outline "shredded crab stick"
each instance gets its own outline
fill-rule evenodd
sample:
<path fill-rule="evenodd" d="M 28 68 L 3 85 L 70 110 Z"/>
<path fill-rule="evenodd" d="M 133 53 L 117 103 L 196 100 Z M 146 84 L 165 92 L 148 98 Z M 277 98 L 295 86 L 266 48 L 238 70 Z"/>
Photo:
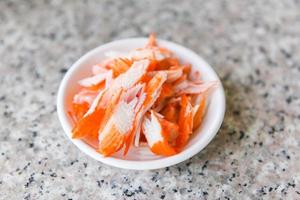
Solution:
<path fill-rule="evenodd" d="M 150 117 L 145 116 L 143 123 L 143 131 L 146 137 L 149 146 L 152 152 L 158 155 L 169 156 L 176 154 L 175 150 L 168 142 L 164 132 L 165 130 L 163 129 L 161 124 L 158 118 L 159 118 L 152 110 L 150 116 Z"/>
<path fill-rule="evenodd" d="M 74 123 L 72 134 L 73 139 L 81 139 L 94 148 L 104 156 L 110 156 L 116 152 L 123 149 L 123 155 L 125 156 L 133 145 L 139 148 L 140 142 L 147 142 L 151 152 L 160 156 L 171 156 L 182 151 L 196 128 L 200 127 L 204 117 L 209 98 L 209 94 L 219 83 L 215 81 L 202 81 L 200 71 L 191 72 L 191 64 L 181 62 L 171 51 L 165 48 L 158 46 L 155 35 L 151 34 L 148 43 L 144 48 L 134 49 L 129 52 L 105 52 L 107 58 L 95 65 L 91 66 L 92 75 L 81 80 L 78 83 L 81 88 L 73 97 L 73 101 L 69 113 Z"/>

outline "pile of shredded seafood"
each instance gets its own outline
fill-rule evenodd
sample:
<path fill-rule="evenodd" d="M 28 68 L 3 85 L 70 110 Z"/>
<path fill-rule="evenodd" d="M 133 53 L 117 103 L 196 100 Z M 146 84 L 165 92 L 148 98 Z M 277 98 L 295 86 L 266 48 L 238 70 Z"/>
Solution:
<path fill-rule="evenodd" d="M 146 46 L 126 53 L 107 52 L 108 58 L 104 60 L 96 65 L 92 66 L 92 76 L 84 78 L 78 82 L 80 89 L 73 97 L 72 107 L 69 113 L 74 122 L 74 126 L 72 132 L 72 138 L 81 139 L 94 148 L 100 153 L 105 156 L 109 156 L 122 149 L 124 157 L 133 145 L 138 146 L 143 143 L 147 143 L 151 151 L 155 154 L 163 156 L 170 156 L 179 153 L 185 146 L 189 140 L 194 130 L 200 126 L 205 113 L 209 91 L 217 85 L 217 81 L 206 82 L 201 79 L 201 72 L 198 71 L 191 73 L 191 64 L 184 64 L 168 49 L 158 46 L 155 35 L 150 35 L 149 40 Z"/>

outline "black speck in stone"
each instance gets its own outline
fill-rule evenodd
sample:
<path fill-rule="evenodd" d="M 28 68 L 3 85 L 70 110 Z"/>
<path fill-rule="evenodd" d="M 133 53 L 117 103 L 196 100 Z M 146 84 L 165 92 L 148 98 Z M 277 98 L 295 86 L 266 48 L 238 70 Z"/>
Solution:
<path fill-rule="evenodd" d="M 34 143 L 30 143 L 29 146 L 31 148 L 35 147 L 34 146 Z"/>
<path fill-rule="evenodd" d="M 273 189 L 271 186 L 269 189 L 269 191 L 270 193 Z"/>
<path fill-rule="evenodd" d="M 9 117 L 9 113 L 6 111 L 5 110 L 3 114 L 5 117 Z"/>
<path fill-rule="evenodd" d="M 25 200 L 29 200 L 31 195 L 29 194 L 27 194 L 24 198 Z"/>
<path fill-rule="evenodd" d="M 259 190 L 259 194 L 260 193 L 264 195 L 266 194 L 264 190 L 264 187 L 263 187 Z"/>
<path fill-rule="evenodd" d="M 166 166 L 165 171 L 169 171 L 169 167 L 167 167 Z"/>
<path fill-rule="evenodd" d="M 290 186 L 294 188 L 295 188 L 296 184 L 294 183 L 288 183 L 288 186 Z"/>
<path fill-rule="evenodd" d="M 73 160 L 75 161 L 71 161 L 70 164 L 71 165 L 72 165 L 77 162 L 79 161 L 77 160 Z"/>
<path fill-rule="evenodd" d="M 298 191 L 295 192 L 299 195 L 300 195 L 300 192 Z"/>
<path fill-rule="evenodd" d="M 28 180 L 28 182 L 24 185 L 26 189 L 27 188 L 28 188 L 30 184 L 34 181 L 34 176 L 33 178 L 34 174 L 35 173 L 31 174 L 31 175 Z"/>
<path fill-rule="evenodd" d="M 263 162 L 260 158 L 258 161 L 258 162 L 262 163 Z"/>
<path fill-rule="evenodd" d="M 55 173 L 50 174 L 51 177 L 57 177 L 57 174 Z"/>
<path fill-rule="evenodd" d="M 162 199 L 166 198 L 165 197 L 165 194 L 163 194 L 159 197 Z"/>
<path fill-rule="evenodd" d="M 202 171 L 203 170 L 208 167 L 207 166 L 207 165 L 209 161 L 207 160 L 202 167 Z"/>
<path fill-rule="evenodd" d="M 255 81 L 256 86 L 257 85 L 260 85 L 265 86 L 265 82 L 261 80 L 259 80 Z"/>
<path fill-rule="evenodd" d="M 117 186 L 113 183 L 112 182 L 111 189 L 113 189 L 117 187 Z"/>
<path fill-rule="evenodd" d="M 22 141 L 22 138 L 18 138 L 18 141 Z"/>
<path fill-rule="evenodd" d="M 269 58 L 267 58 L 267 63 L 272 67 L 276 67 L 277 65 L 277 63 L 276 63 L 272 60 Z"/>
<path fill-rule="evenodd" d="M 274 134 L 275 130 L 275 128 L 276 127 L 272 126 L 270 131 L 267 133 L 272 134 Z"/>
<path fill-rule="evenodd" d="M 60 68 L 60 73 L 65 74 L 66 73 L 68 69 L 64 68 L 62 68 L 61 70 Z"/>
<path fill-rule="evenodd" d="M 23 170 L 26 170 L 28 167 L 29 166 L 32 164 L 29 162 L 28 161 L 27 166 L 26 164 L 23 168 Z"/>
<path fill-rule="evenodd" d="M 234 58 L 232 59 L 234 63 L 239 63 L 240 61 L 240 59 L 238 58 Z"/>
<path fill-rule="evenodd" d="M 138 188 L 138 190 L 134 190 L 138 193 L 141 193 L 139 192 L 146 194 L 146 193 L 140 185 Z"/>
<path fill-rule="evenodd" d="M 5 100 L 6 97 L 5 96 L 1 96 L 0 98 L 0 102 L 1 101 Z"/>
<path fill-rule="evenodd" d="M 56 34 L 52 32 L 52 33 L 49 34 L 49 39 L 51 40 L 55 40 L 56 36 Z"/>
<path fill-rule="evenodd" d="M 256 69 L 255 72 L 257 75 L 260 75 L 260 70 L 258 69 Z"/>
<path fill-rule="evenodd" d="M 263 147 L 261 146 L 263 146 L 263 142 L 259 142 L 259 146 Z"/>
<path fill-rule="evenodd" d="M 285 90 L 289 90 L 289 86 L 287 85 L 285 85 L 284 88 Z"/>
<path fill-rule="evenodd" d="M 99 187 L 101 187 L 101 185 L 100 181 L 97 181 L 98 188 Z"/>
<path fill-rule="evenodd" d="M 263 97 L 266 98 L 269 96 L 269 93 L 267 92 L 263 94 Z"/>
<path fill-rule="evenodd" d="M 187 162 L 186 165 L 188 168 L 191 164 L 191 162 Z"/>
<path fill-rule="evenodd" d="M 243 132 L 241 129 L 240 134 L 239 140 L 242 140 L 243 139 L 245 134 L 244 131 Z"/>
<path fill-rule="evenodd" d="M 208 195 L 208 192 L 204 191 L 203 194 L 204 196 Z"/>
<path fill-rule="evenodd" d="M 240 115 L 240 111 L 236 110 L 234 110 L 233 113 L 234 115 L 239 116 Z"/>
<path fill-rule="evenodd" d="M 179 167 L 177 167 L 177 169 L 180 173 L 181 172 L 181 168 Z"/>
<path fill-rule="evenodd" d="M 286 101 L 289 105 L 292 101 L 292 97 L 290 95 L 286 100 Z"/>
<path fill-rule="evenodd" d="M 32 132 L 33 137 L 36 137 L 37 136 L 37 132 L 35 131 Z"/>
<path fill-rule="evenodd" d="M 286 171 L 285 167 L 284 169 L 283 167 L 282 171 Z"/>
<path fill-rule="evenodd" d="M 290 53 L 283 49 L 281 49 L 281 53 L 286 57 L 284 58 L 288 58 L 287 59 L 292 57 L 292 55 Z"/>
<path fill-rule="evenodd" d="M 174 191 L 175 193 L 179 191 L 177 189 L 173 189 L 173 193 Z"/>
<path fill-rule="evenodd" d="M 259 49 L 260 52 L 264 54 L 266 53 L 266 49 L 262 46 L 260 46 Z"/>
<path fill-rule="evenodd" d="M 131 191 L 130 191 L 127 189 L 126 189 L 122 192 L 128 197 L 130 197 L 134 195 L 135 193 Z"/>
<path fill-rule="evenodd" d="M 84 162 L 84 164 L 83 162 L 84 168 L 88 168 L 87 167 L 88 164 Z"/>

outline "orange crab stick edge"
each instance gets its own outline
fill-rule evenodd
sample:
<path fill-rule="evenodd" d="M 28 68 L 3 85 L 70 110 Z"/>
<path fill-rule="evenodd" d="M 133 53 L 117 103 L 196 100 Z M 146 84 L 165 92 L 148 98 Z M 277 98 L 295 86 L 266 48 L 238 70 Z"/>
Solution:
<path fill-rule="evenodd" d="M 142 127 L 144 133 L 147 140 L 147 142 L 152 152 L 158 155 L 166 156 L 170 156 L 176 154 L 175 150 L 168 142 L 164 137 L 163 130 L 158 118 L 156 114 L 152 111 L 150 115 L 150 117 L 145 116 Z"/>
<path fill-rule="evenodd" d="M 98 151 L 105 156 L 108 156 L 114 153 L 122 147 L 125 141 L 126 136 L 129 134 L 133 126 L 134 118 L 134 109 L 138 100 L 134 99 L 132 101 L 128 103 L 123 101 L 120 101 L 117 106 L 112 115 L 106 124 L 101 133 L 99 133 L 99 146 Z"/>
<path fill-rule="evenodd" d="M 187 142 L 189 138 L 192 133 L 193 127 L 193 108 L 187 96 L 186 95 L 182 95 L 181 100 L 181 107 L 179 115 L 178 123 L 179 127 L 179 135 L 177 138 L 176 142 L 176 146 L 178 149 L 182 149 Z"/>

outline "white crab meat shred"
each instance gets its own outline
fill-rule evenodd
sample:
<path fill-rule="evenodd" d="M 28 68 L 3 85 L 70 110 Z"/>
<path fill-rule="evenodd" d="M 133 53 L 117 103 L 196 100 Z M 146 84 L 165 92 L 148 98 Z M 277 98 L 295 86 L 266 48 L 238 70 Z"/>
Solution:
<path fill-rule="evenodd" d="M 163 141 L 162 133 L 162 129 L 157 117 L 155 116 L 153 112 L 151 112 L 151 114 L 150 118 L 146 117 L 145 116 L 143 122 L 142 127 L 143 131 L 150 147 L 152 147 L 156 142 Z"/>
<path fill-rule="evenodd" d="M 83 79 L 79 81 L 79 84 L 84 87 L 89 87 L 99 84 L 105 80 L 109 74 L 108 73 L 108 72 L 104 73 L 100 73 L 96 75 Z"/>
<path fill-rule="evenodd" d="M 102 73 L 104 73 L 108 72 L 108 68 L 107 70 L 104 66 L 100 65 L 94 65 L 92 68 L 92 73 L 95 75 Z"/>
<path fill-rule="evenodd" d="M 102 141 L 104 137 L 108 136 L 110 133 L 111 128 L 113 125 L 117 129 L 120 134 L 127 134 L 130 130 L 132 127 L 134 120 L 135 113 L 134 112 L 134 108 L 137 101 L 138 100 L 133 100 L 132 102 L 128 103 L 127 103 L 123 101 L 118 104 L 115 111 L 107 123 L 105 127 L 99 136 L 99 141 Z"/>
<path fill-rule="evenodd" d="M 124 73 L 120 75 L 116 78 L 112 84 L 113 84 L 113 88 L 121 88 L 127 89 L 133 86 L 145 73 L 149 65 L 149 61 L 147 60 L 140 60 L 142 61 L 137 61 L 133 63 L 131 67 Z"/>
<path fill-rule="evenodd" d="M 167 74 L 167 78 L 166 82 L 170 83 L 175 81 L 181 77 L 183 73 L 183 72 L 182 68 L 178 68 L 180 69 L 170 70 L 165 70 L 165 71 Z"/>
<path fill-rule="evenodd" d="M 121 98 L 123 100 L 127 102 L 132 100 L 133 98 L 137 96 L 140 91 L 144 88 L 145 84 L 138 83 L 137 85 L 136 83 L 136 85 L 129 89 L 124 93 L 123 94 Z"/>
<path fill-rule="evenodd" d="M 85 102 L 89 104 L 92 104 L 93 101 L 97 95 L 97 93 L 95 92 L 90 91 L 86 90 L 82 90 L 84 91 L 81 91 L 77 94 L 75 95 L 73 99 L 73 103 L 81 104 Z"/>
<path fill-rule="evenodd" d="M 168 56 L 160 52 L 159 50 L 155 49 L 138 49 L 129 53 L 129 57 L 135 60 L 148 59 L 154 59 L 154 58 L 159 61 L 164 59 L 168 57 Z"/>
<path fill-rule="evenodd" d="M 186 81 L 183 81 L 174 87 L 175 91 L 176 92 L 180 93 L 193 94 L 197 94 L 205 92 L 212 88 L 216 86 L 218 82 L 217 81 L 213 81 L 197 84 L 190 81 L 184 80 Z"/>
<path fill-rule="evenodd" d="M 104 94 L 106 90 L 101 90 L 103 91 L 100 91 L 93 101 L 90 107 L 86 113 L 85 113 L 84 117 L 93 113 L 98 105 L 103 96 L 103 94 Z"/>

